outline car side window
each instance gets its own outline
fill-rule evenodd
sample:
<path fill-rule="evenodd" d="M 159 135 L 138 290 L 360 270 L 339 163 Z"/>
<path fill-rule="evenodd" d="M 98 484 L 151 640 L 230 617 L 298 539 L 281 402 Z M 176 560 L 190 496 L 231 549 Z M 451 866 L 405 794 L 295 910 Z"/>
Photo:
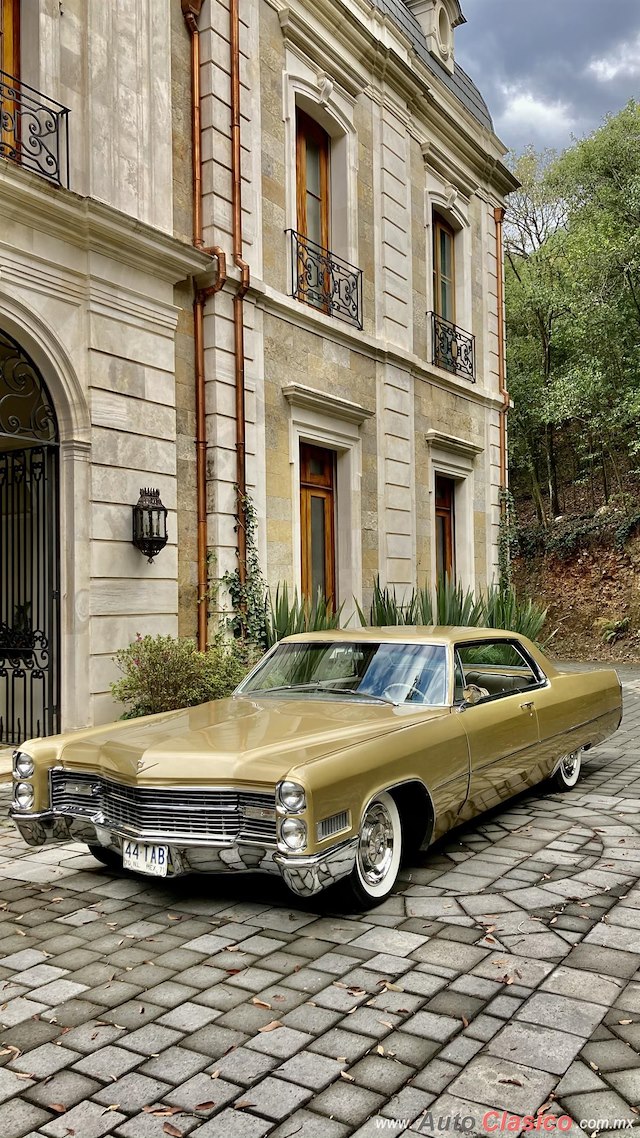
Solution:
<path fill-rule="evenodd" d="M 458 645 L 456 656 L 457 663 L 456 674 L 456 700 L 458 696 L 458 664 L 462 673 L 462 687 L 473 685 L 486 691 L 485 699 L 524 691 L 540 683 L 541 677 L 529 659 L 515 642 L 500 640 L 484 640 L 473 643 Z"/>

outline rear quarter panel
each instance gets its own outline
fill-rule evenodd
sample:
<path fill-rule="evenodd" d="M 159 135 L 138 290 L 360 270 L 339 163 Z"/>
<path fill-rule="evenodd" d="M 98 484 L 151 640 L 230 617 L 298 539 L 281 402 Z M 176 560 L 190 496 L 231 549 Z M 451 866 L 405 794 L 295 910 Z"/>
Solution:
<path fill-rule="evenodd" d="M 616 672 L 611 668 L 582 673 L 557 672 L 549 681 L 548 685 L 536 692 L 535 703 L 538 716 L 542 765 L 548 774 L 562 755 L 582 747 L 594 746 L 612 734 L 618 728 L 622 715 L 622 703 L 620 683 Z"/>

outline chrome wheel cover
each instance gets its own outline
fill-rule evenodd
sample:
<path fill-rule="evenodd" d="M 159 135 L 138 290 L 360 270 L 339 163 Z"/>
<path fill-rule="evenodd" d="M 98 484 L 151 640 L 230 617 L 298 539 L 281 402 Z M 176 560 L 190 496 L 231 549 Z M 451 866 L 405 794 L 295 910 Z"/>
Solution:
<path fill-rule="evenodd" d="M 362 824 L 357 855 L 361 877 L 368 887 L 377 887 L 383 882 L 392 865 L 394 848 L 394 827 L 392 819 L 385 805 L 378 801 L 369 805 Z"/>
<path fill-rule="evenodd" d="M 561 771 L 564 778 L 569 781 L 575 777 L 576 771 L 580 765 L 580 751 L 575 751 L 563 757 L 561 764 Z"/>

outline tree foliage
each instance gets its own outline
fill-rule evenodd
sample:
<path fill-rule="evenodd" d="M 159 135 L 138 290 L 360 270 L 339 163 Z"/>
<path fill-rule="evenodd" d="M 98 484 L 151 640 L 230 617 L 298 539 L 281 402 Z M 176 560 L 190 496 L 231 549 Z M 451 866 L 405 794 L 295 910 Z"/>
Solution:
<path fill-rule="evenodd" d="M 615 116 L 608 118 L 600 129 L 559 156 L 549 151 L 538 155 L 531 149 L 512 163 L 523 186 L 511 198 L 506 231 L 506 295 L 509 383 L 515 406 L 510 426 L 512 479 L 517 498 L 530 494 L 543 525 L 564 510 L 569 487 L 578 482 L 590 485 L 594 509 L 615 495 L 622 501 L 634 477 L 640 443 L 640 131 L 640 104 L 632 102 Z"/>

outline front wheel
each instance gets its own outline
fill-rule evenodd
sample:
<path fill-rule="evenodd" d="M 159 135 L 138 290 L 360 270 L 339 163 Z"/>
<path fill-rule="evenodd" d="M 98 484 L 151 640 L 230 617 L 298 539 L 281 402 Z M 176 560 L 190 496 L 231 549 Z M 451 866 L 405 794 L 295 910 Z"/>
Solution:
<path fill-rule="evenodd" d="M 581 752 L 578 750 L 569 753 L 563 757 L 558 768 L 550 780 L 553 789 L 557 791 L 567 791 L 573 788 L 577 784 L 581 771 Z"/>
<path fill-rule="evenodd" d="M 367 806 L 361 824 L 355 866 L 344 884 L 350 900 L 360 907 L 371 907 L 383 901 L 390 893 L 397 879 L 402 853 L 402 828 L 399 811 L 393 797 L 387 792 L 380 792 Z"/>
<path fill-rule="evenodd" d="M 88 845 L 88 849 L 92 856 L 109 868 L 122 870 L 122 856 L 115 851 L 107 847 L 92 844 Z"/>

